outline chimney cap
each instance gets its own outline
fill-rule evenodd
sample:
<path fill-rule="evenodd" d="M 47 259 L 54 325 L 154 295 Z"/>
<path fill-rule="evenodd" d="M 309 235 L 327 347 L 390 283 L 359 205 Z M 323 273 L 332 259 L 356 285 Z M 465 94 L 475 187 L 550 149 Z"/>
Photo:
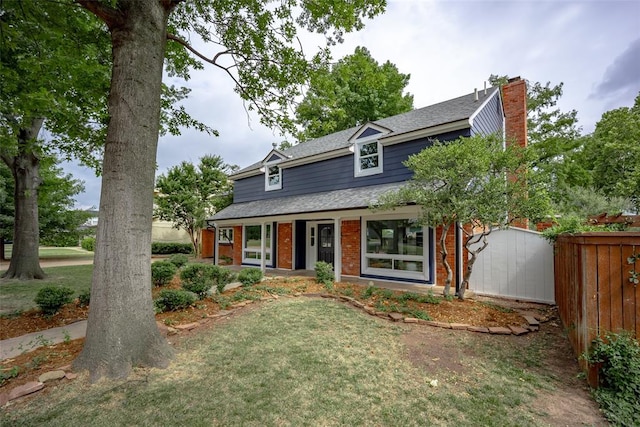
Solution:
<path fill-rule="evenodd" d="M 515 77 L 511 78 L 508 79 L 508 83 L 511 83 L 516 81 L 520 81 L 521 79 L 520 75 Z"/>

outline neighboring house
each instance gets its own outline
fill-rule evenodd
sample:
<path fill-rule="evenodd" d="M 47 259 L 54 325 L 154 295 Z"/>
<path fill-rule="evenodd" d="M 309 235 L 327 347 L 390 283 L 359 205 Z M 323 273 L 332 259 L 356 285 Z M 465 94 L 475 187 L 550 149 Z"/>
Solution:
<path fill-rule="evenodd" d="M 406 113 L 375 121 L 296 145 L 283 151 L 274 148 L 259 162 L 230 175 L 234 183 L 234 203 L 211 217 L 223 239 L 216 239 L 216 263 L 222 256 L 236 265 L 247 265 L 292 270 L 312 270 L 316 261 L 333 263 L 337 282 L 344 276 L 433 284 L 443 284 L 444 268 L 440 266 L 436 244 L 440 231 L 418 225 L 419 210 L 418 206 L 404 206 L 391 211 L 373 211 L 368 208 L 380 195 L 400 188 L 413 174 L 401 162 L 431 145 L 434 139 L 445 141 L 476 134 L 502 133 L 515 138 L 519 144 L 526 145 L 526 89 L 524 80 L 516 78 L 503 87 L 503 93 L 497 88 L 490 88 Z M 447 246 L 456 256 L 456 273 L 462 269 L 462 251 L 459 237 L 452 231 Z"/>

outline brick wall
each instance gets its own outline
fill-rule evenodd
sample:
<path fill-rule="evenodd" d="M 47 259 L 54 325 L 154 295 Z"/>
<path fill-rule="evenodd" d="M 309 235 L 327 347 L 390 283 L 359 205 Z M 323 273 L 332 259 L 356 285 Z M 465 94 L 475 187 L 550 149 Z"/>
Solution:
<path fill-rule="evenodd" d="M 219 264 L 221 265 L 225 265 L 228 263 L 223 260 L 223 257 L 228 257 L 232 259 L 234 258 L 234 250 L 235 244 L 224 243 L 220 243 L 218 247 L 219 252 L 218 255 Z M 233 261 L 230 262 L 233 263 Z"/>
<path fill-rule="evenodd" d="M 242 265 L 242 256 L 243 238 L 242 233 L 243 229 L 242 226 L 236 226 L 232 228 L 234 230 L 233 234 L 234 238 L 233 251 L 233 265 Z"/>
<path fill-rule="evenodd" d="M 292 241 L 293 237 L 292 230 L 292 223 L 278 223 L 277 228 L 277 268 L 286 269 L 292 269 Z"/>
<path fill-rule="evenodd" d="M 342 274 L 347 275 L 360 276 L 360 268 L 361 256 L 360 252 L 361 240 L 361 229 L 360 220 L 344 220 L 342 224 L 341 242 L 342 246 Z"/>

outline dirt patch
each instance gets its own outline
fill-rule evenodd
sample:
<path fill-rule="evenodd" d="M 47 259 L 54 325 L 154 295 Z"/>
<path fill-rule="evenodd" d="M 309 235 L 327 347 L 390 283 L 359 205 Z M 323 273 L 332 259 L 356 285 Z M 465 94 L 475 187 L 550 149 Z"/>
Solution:
<path fill-rule="evenodd" d="M 456 334 L 462 331 L 454 331 L 438 328 L 413 327 L 402 336 L 402 340 L 407 349 L 407 358 L 413 365 L 423 370 L 432 372 L 436 374 L 440 372 L 462 374 L 465 370 L 459 349 L 450 337 L 452 333 Z"/>

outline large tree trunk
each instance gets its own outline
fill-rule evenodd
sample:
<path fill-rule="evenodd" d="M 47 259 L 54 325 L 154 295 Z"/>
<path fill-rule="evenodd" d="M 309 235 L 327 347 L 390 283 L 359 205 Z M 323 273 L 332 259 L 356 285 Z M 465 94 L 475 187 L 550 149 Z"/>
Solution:
<path fill-rule="evenodd" d="M 39 263 L 39 230 L 38 207 L 38 189 L 41 183 L 39 171 L 40 160 L 32 148 L 43 123 L 43 119 L 37 118 L 32 120 L 29 129 L 21 129 L 18 136 L 18 154 L 14 156 L 4 155 L 3 160 L 12 172 L 15 184 L 14 189 L 14 201 L 15 205 L 13 246 L 12 255 L 9 267 L 2 277 L 7 278 L 17 278 L 21 280 L 42 279 L 46 277 Z"/>
<path fill-rule="evenodd" d="M 452 269 L 448 261 L 448 252 L 446 246 L 446 238 L 449 230 L 451 226 L 451 223 L 443 224 L 440 239 L 440 250 L 441 260 L 447 274 L 445 281 L 443 293 L 444 296 L 449 296 L 452 280 L 453 274 Z"/>
<path fill-rule="evenodd" d="M 113 68 L 109 101 L 109 121 L 103 164 L 103 173 L 90 308 L 86 340 L 82 352 L 74 363 L 74 367 L 89 370 L 92 382 L 103 376 L 123 378 L 129 375 L 132 366 L 166 367 L 174 353 L 156 327 L 151 291 L 150 258 L 154 179 L 159 126 L 161 85 L 167 22 L 170 3 L 156 0 L 119 0 L 116 13 L 101 16 L 98 9 L 102 6 L 87 2 L 81 3 L 108 22 L 111 31 L 113 47 Z"/>

